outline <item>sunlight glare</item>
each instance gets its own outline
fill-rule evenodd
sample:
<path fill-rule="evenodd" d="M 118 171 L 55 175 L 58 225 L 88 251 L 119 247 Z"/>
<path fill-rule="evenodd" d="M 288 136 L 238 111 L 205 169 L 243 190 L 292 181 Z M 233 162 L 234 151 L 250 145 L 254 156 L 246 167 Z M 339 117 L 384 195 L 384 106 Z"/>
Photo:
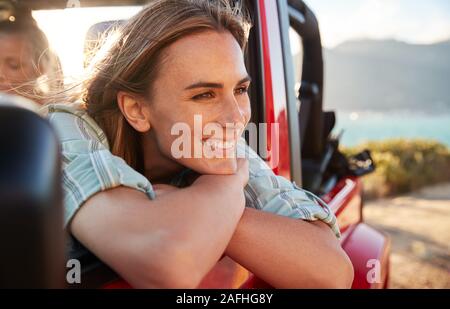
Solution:
<path fill-rule="evenodd" d="M 113 7 L 91 8 L 73 8 L 61 10 L 45 10 L 33 12 L 33 17 L 37 20 L 39 27 L 46 33 L 52 49 L 57 53 L 60 58 L 66 78 L 75 78 L 79 76 L 83 73 L 83 51 L 85 36 L 89 28 L 94 24 L 104 21 L 125 19 L 129 18 L 142 8 L 138 6 L 130 7 Z"/>

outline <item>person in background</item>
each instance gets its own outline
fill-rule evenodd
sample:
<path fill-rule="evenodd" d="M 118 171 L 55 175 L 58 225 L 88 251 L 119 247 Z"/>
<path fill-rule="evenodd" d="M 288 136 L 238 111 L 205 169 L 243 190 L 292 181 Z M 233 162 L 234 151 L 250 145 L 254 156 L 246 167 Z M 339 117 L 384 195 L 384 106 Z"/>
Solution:
<path fill-rule="evenodd" d="M 50 49 L 48 40 L 46 36 L 38 26 L 31 14 L 30 10 L 17 9 L 12 11 L 8 14 L 4 14 L 0 20 L 0 92 L 19 95 L 28 98 L 32 99 L 39 104 L 43 103 L 45 99 L 45 95 L 50 92 L 62 88 L 62 71 L 58 56 Z"/>

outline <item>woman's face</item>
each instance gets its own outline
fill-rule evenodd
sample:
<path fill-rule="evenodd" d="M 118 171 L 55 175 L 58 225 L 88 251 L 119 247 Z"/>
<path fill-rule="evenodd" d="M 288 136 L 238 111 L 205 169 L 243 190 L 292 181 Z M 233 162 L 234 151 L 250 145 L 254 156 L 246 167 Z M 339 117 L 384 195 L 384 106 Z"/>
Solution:
<path fill-rule="evenodd" d="M 33 56 L 30 44 L 26 41 L 25 37 L 19 34 L 9 34 L 0 32 L 0 92 L 8 92 L 13 93 L 15 88 L 21 86 L 19 91 L 26 93 L 28 89 L 34 88 L 33 87 L 30 82 L 35 81 L 38 75 L 33 64 Z"/>
<path fill-rule="evenodd" d="M 148 106 L 151 129 L 162 155 L 202 174 L 229 174 L 236 172 L 236 144 L 250 118 L 251 111 L 249 97 L 247 93 L 250 81 L 244 62 L 243 53 L 235 38 L 228 31 L 220 32 L 209 31 L 186 37 L 175 42 L 165 50 L 158 76 L 151 90 L 151 98 Z"/>

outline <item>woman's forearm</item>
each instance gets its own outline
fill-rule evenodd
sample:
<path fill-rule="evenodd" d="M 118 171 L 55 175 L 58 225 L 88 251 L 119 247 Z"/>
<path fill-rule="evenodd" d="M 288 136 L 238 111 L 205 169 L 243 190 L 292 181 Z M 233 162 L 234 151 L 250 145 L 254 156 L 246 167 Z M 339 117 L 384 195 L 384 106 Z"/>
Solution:
<path fill-rule="evenodd" d="M 98 193 L 87 201 L 79 210 L 70 224 L 72 234 L 96 255 L 119 273 L 131 284 L 136 287 L 195 287 L 222 255 L 232 235 L 245 205 L 239 205 L 238 200 L 232 202 L 223 198 L 227 190 L 203 186 L 193 186 L 150 200 L 143 193 L 125 187 L 121 187 Z"/>
<path fill-rule="evenodd" d="M 276 288 L 314 288 L 318 287 L 341 288 L 350 287 L 353 277 L 353 270 L 349 259 L 343 251 L 331 230 L 323 222 L 309 222 L 280 216 L 253 209 L 246 208 L 242 217 L 226 250 L 226 254 L 251 271 L 260 278 Z"/>
<path fill-rule="evenodd" d="M 198 281 L 211 269 L 220 258 L 225 250 L 243 213 L 245 201 L 243 195 L 238 192 L 234 193 L 232 187 L 226 190 L 212 186 L 197 186 L 193 186 L 165 195 L 156 201 L 158 203 L 167 208 L 166 216 L 159 219 L 166 221 L 167 226 L 172 229 L 172 234 L 175 235 L 175 242 L 181 244 L 187 257 L 194 263 L 192 270 L 200 270 L 201 275 L 199 276 Z M 229 196 L 224 199 L 224 195 Z"/>
<path fill-rule="evenodd" d="M 245 200 L 243 189 L 248 179 L 248 161 L 239 160 L 236 174 L 226 176 L 206 175 L 199 177 L 189 188 L 172 190 L 166 194 L 160 188 L 156 190 L 156 199 L 150 201 L 145 194 L 134 189 L 120 187 L 98 193 L 92 197 L 78 210 L 69 226 L 72 233 L 79 241 L 136 287 L 195 287 L 213 266 L 222 255 L 233 234 L 245 207 Z"/>

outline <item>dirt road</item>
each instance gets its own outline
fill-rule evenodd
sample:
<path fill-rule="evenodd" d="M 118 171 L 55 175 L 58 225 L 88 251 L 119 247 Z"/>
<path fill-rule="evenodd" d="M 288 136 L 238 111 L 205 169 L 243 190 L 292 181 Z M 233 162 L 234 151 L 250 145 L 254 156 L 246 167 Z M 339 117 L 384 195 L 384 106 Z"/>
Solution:
<path fill-rule="evenodd" d="M 367 202 L 364 211 L 365 220 L 370 224 L 389 234 L 392 240 L 391 271 L 390 288 L 450 288 L 450 183 L 426 188 L 414 193 L 397 197 Z"/>

